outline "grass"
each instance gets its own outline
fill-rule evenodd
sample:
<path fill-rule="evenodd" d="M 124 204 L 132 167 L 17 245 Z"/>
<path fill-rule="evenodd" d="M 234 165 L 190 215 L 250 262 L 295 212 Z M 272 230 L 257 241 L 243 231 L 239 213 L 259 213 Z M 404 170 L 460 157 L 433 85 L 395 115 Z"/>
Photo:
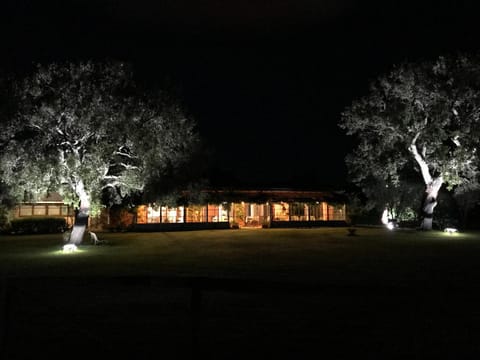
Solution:
<path fill-rule="evenodd" d="M 349 236 L 345 228 L 309 229 L 210 230 L 182 232 L 147 233 L 98 233 L 100 239 L 109 241 L 107 246 L 94 246 L 85 241 L 80 247 L 80 251 L 73 254 L 62 254 L 62 235 L 10 236 L 0 236 L 0 274 L 11 276 L 135 276 L 148 275 L 170 277 L 184 276 L 301 281 L 393 281 L 404 282 L 421 280 L 463 282 L 477 275 L 475 271 L 480 242 L 480 238 L 477 233 L 461 233 L 449 235 L 442 232 L 393 231 L 377 228 L 360 228 L 357 236 Z"/>
<path fill-rule="evenodd" d="M 480 296 L 478 292 L 480 241 L 479 233 L 445 234 L 441 232 L 391 231 L 381 228 L 358 228 L 356 236 L 350 236 L 346 228 L 320 228 L 316 229 L 287 229 L 227 230 L 151 233 L 100 233 L 98 238 L 108 241 L 108 245 L 94 246 L 85 241 L 76 254 L 62 254 L 62 235 L 0 236 L 0 273 L 14 278 L 9 293 L 7 323 L 8 334 L 3 351 L 7 359 L 29 359 L 40 349 L 47 358 L 94 358 L 111 357 L 131 359 L 206 357 L 210 359 L 263 358 L 281 357 L 295 359 L 328 356 L 332 358 L 409 359 L 433 356 L 440 358 L 477 358 L 480 353 L 477 337 L 480 333 Z M 262 284 L 316 284 L 320 290 L 309 293 L 296 293 L 292 287 L 248 290 L 231 287 L 211 289 L 201 293 L 198 313 L 192 313 L 192 288 L 167 288 L 142 280 L 151 276 L 170 279 L 187 278 L 230 279 L 248 283 L 258 281 Z"/>

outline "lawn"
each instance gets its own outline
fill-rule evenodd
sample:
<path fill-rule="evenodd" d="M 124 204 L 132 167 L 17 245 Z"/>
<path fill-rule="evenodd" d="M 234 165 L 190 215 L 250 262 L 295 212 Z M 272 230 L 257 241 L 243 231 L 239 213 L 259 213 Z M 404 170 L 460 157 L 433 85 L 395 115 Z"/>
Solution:
<path fill-rule="evenodd" d="M 315 229 L 285 229 L 225 230 L 153 233 L 98 233 L 99 238 L 109 243 L 96 247 L 85 241 L 76 253 L 63 254 L 61 235 L 0 236 L 0 270 L 3 278 L 8 277 L 7 296 L 3 295 L 5 334 L 2 349 L 6 359 L 29 359 L 38 350 L 50 358 L 65 358 L 65 352 L 74 349 L 72 356 L 100 358 L 106 356 L 141 359 L 157 357 L 180 358 L 206 356 L 211 359 L 256 358 L 284 357 L 294 359 L 327 356 L 327 352 L 335 351 L 334 359 L 357 357 L 373 359 L 442 358 L 478 358 L 480 329 L 479 285 L 480 273 L 480 237 L 478 233 L 448 234 L 407 230 L 388 231 L 382 228 L 358 228 L 356 236 L 349 236 L 346 228 L 319 228 Z"/>
<path fill-rule="evenodd" d="M 85 240 L 76 254 L 62 254 L 62 234 L 27 236 L 0 236 L 0 274 L 12 276 L 152 276 L 173 277 L 182 276 L 300 281 L 317 281 L 336 282 L 340 281 L 419 282 L 458 283 L 477 279 L 477 264 L 480 247 L 480 237 L 478 233 L 463 233 L 448 235 L 442 232 L 391 231 L 381 228 L 360 228 L 355 236 L 349 236 L 345 228 L 305 229 L 205 230 L 199 231 L 152 233 L 99 233 L 99 238 L 108 242 L 106 246 L 94 246 Z"/>

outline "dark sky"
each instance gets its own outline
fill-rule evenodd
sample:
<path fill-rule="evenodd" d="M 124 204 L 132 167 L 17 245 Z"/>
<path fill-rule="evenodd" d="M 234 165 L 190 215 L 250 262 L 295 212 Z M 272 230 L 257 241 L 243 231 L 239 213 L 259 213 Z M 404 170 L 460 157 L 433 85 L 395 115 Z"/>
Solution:
<path fill-rule="evenodd" d="M 72 59 L 113 58 L 132 62 L 138 75 L 154 83 L 167 79 L 177 86 L 188 111 L 198 121 L 200 133 L 213 151 L 208 161 L 213 170 L 212 182 L 225 185 L 241 183 L 246 186 L 263 186 L 309 188 L 342 187 L 346 180 L 344 159 L 351 142 L 337 126 L 341 111 L 355 98 L 365 94 L 369 81 L 396 64 L 406 60 L 417 60 L 454 52 L 477 50 L 480 42 L 476 1 L 420 1 L 288 0 L 227 1 L 223 0 L 138 0 L 132 1 L 110 0 L 42 0 L 3 0 L 1 7 L 1 64 L 4 68 L 24 69 L 33 62 Z"/>

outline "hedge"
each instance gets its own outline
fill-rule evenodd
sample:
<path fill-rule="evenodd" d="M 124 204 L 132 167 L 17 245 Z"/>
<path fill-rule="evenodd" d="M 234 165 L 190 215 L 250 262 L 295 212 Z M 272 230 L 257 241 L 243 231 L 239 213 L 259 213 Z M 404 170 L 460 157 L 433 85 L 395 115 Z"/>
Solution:
<path fill-rule="evenodd" d="M 61 217 L 30 217 L 17 219 L 12 220 L 10 226 L 10 232 L 16 234 L 37 234 L 56 233 L 60 233 L 65 231 L 68 227 L 65 219 Z"/>

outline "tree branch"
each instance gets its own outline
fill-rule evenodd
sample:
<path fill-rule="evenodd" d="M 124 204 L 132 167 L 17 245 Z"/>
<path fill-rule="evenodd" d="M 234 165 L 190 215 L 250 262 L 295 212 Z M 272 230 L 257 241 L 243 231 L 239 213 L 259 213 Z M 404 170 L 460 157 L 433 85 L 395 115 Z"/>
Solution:
<path fill-rule="evenodd" d="M 425 158 L 420 155 L 417 148 L 416 142 L 420 134 L 420 132 L 418 132 L 413 139 L 408 149 L 412 153 L 420 168 L 425 185 L 426 184 L 430 184 L 432 181 L 432 177 L 429 170 L 428 165 L 425 160 Z M 424 145 L 424 152 L 426 150 Z"/>
<path fill-rule="evenodd" d="M 134 159 L 138 158 L 137 156 L 133 156 L 129 154 L 119 151 L 115 151 L 113 154 L 113 155 L 117 155 L 126 157 L 130 159 Z"/>
<path fill-rule="evenodd" d="M 116 163 L 115 165 L 124 167 L 127 170 L 139 170 L 139 167 L 137 166 L 130 165 L 123 163 Z"/>
<path fill-rule="evenodd" d="M 117 184 L 118 185 L 122 185 L 118 182 L 113 182 L 115 183 L 108 183 L 101 187 L 102 190 L 107 188 L 111 188 L 116 189 Z"/>

